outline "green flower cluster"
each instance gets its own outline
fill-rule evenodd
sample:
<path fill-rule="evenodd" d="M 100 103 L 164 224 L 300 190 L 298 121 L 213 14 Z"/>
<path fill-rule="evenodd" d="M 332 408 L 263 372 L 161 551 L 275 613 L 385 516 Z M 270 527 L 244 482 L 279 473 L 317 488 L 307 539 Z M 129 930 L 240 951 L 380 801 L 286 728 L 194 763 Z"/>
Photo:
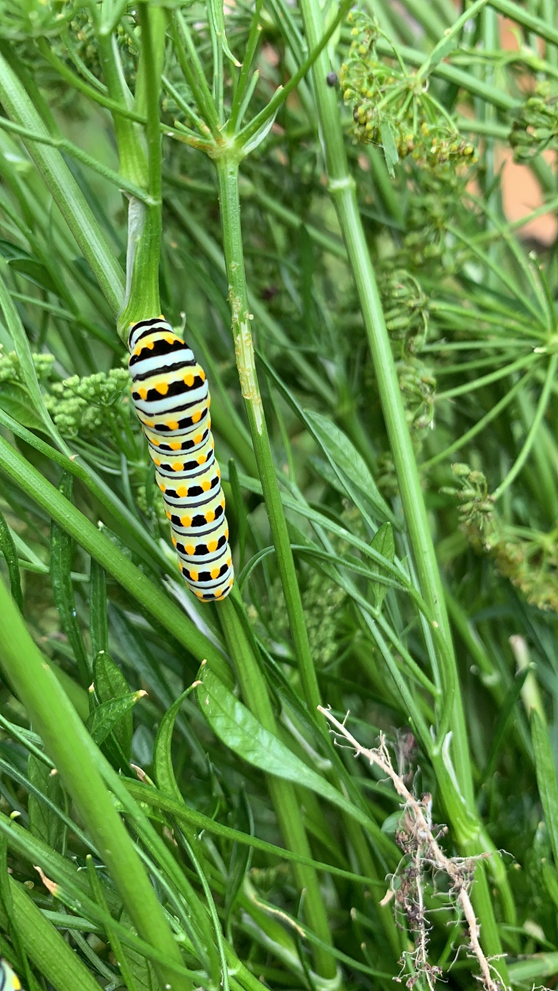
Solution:
<path fill-rule="evenodd" d="M 404 269 L 395 269 L 383 274 L 380 280 L 379 285 L 387 328 L 392 341 L 400 341 L 404 353 L 414 354 L 420 351 L 427 337 L 429 315 L 428 310 L 429 300 L 416 278 Z"/>
<path fill-rule="evenodd" d="M 4 352 L 2 345 L 0 343 L 0 383 L 13 383 L 22 384 L 23 380 L 20 363 L 16 352 Z M 33 362 L 39 382 L 47 381 L 50 376 L 54 361 L 54 357 L 50 354 L 38 353 L 32 355 Z"/>
<path fill-rule="evenodd" d="M 129 384 L 129 374 L 127 370 L 117 368 L 105 373 L 97 373 L 89 377 L 81 378 L 74 376 L 62 382 L 52 384 L 45 398 L 46 406 L 61 434 L 66 437 L 87 436 L 94 434 L 107 426 L 107 411 L 121 400 L 124 391 Z"/>
<path fill-rule="evenodd" d="M 487 529 L 492 517 L 494 505 L 492 497 L 489 493 L 486 476 L 481 471 L 472 469 L 467 463 L 454 463 L 451 468 L 456 480 L 456 485 L 442 488 L 442 492 L 456 497 L 459 507 L 460 522 L 467 528 L 475 527 L 481 534 Z"/>
<path fill-rule="evenodd" d="M 477 553 L 487 553 L 493 558 L 500 574 L 508 579 L 525 597 L 528 603 L 544 610 L 558 611 L 558 528 L 548 534 L 533 528 L 529 530 L 511 525 L 499 517 L 492 497 L 489 493 L 486 477 L 481 471 L 471 469 L 468 464 L 458 463 L 451 467 L 460 487 L 445 487 L 441 491 L 457 496 L 462 530 Z"/>
<path fill-rule="evenodd" d="M 555 147 L 558 139 L 558 91 L 555 84 L 553 87 L 549 81 L 543 81 L 538 83 L 533 94 L 528 98 L 520 109 L 514 113 L 514 120 L 509 140 L 514 152 L 515 161 L 524 161 L 534 157 L 549 147 Z"/>
<path fill-rule="evenodd" d="M 374 50 L 379 35 L 378 26 L 364 14 L 351 12 L 348 16 L 354 38 L 347 59 L 341 67 L 340 76 L 345 102 L 352 104 L 354 124 L 352 130 L 355 140 L 360 143 L 372 143 L 383 147 L 388 164 L 410 157 L 422 168 L 436 171 L 449 165 L 455 168 L 472 165 L 477 159 L 476 148 L 459 133 L 448 116 L 446 123 L 441 123 L 439 109 L 428 94 L 426 83 L 412 74 L 381 61 Z"/>
<path fill-rule="evenodd" d="M 325 667 L 334 657 L 338 650 L 338 620 L 339 610 L 346 597 L 345 593 L 338 585 L 331 583 L 322 573 L 312 572 L 302 596 L 303 604 L 310 647 L 315 664 L 321 668 Z"/>

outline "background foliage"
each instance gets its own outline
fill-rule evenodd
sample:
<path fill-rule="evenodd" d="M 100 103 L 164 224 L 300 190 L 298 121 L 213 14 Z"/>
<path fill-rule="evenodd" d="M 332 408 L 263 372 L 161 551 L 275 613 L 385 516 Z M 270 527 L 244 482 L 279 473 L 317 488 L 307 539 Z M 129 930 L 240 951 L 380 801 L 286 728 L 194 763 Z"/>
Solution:
<path fill-rule="evenodd" d="M 45 989 L 338 988 L 433 987 L 441 977 L 455 987 L 554 986 L 558 972 L 558 791 L 556 781 L 558 512 L 556 256 L 553 243 L 532 242 L 503 213 L 501 182 L 505 149 L 536 177 L 544 201 L 534 216 L 556 210 L 558 31 L 552 2 L 365 2 L 352 9 L 316 0 L 132 4 L 124 0 L 0 2 L 0 500 L 0 657 L 5 677 L 0 690 L 0 950 L 30 990 Z M 160 311 L 184 332 L 209 376 L 216 447 L 223 473 L 237 579 L 236 592 L 220 606 L 199 606 L 181 582 L 150 460 L 132 408 L 123 339 L 128 322 Z M 365 748 L 384 732 L 397 778 L 421 804 L 405 805 L 382 773 L 333 743 L 317 703 L 330 707 Z M 451 867 L 416 832 L 423 811 L 448 829 L 436 834 Z M 470 890 L 480 933 L 478 948 L 460 896 Z M 501 48 L 502 17 L 512 24 L 517 48 Z"/>

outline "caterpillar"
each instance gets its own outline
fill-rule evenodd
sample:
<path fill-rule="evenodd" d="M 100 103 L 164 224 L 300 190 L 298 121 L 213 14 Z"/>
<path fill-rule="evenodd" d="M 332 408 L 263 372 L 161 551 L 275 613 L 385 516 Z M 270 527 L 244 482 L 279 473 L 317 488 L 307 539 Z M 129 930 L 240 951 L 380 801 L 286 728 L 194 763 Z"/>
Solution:
<path fill-rule="evenodd" d="M 3 958 L 0 962 L 0 991 L 21 991 L 22 986 L 19 979 L 7 962 Z"/>
<path fill-rule="evenodd" d="M 214 454 L 214 440 L 211 432 L 210 397 L 206 376 L 190 348 L 163 317 L 159 316 L 131 324 L 128 345 L 130 353 L 128 364 L 132 380 L 131 394 L 156 470 L 156 482 L 162 493 L 181 572 L 188 587 L 202 601 L 220 600 L 227 596 L 233 584 L 234 573 L 228 540 L 229 530 L 225 514 L 225 502 L 220 479 L 220 470 Z"/>

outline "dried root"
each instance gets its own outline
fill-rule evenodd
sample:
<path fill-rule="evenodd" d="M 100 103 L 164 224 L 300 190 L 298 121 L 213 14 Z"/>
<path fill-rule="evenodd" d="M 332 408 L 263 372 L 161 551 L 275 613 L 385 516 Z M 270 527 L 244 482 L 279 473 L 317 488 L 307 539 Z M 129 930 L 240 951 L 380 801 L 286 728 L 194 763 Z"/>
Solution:
<path fill-rule="evenodd" d="M 447 829 L 432 824 L 431 796 L 426 794 L 419 800 L 412 793 L 402 776 L 395 771 L 384 734 L 380 735 L 379 746 L 373 750 L 365 748 L 348 732 L 344 720 L 341 724 L 329 710 L 320 706 L 319 711 L 328 719 L 337 742 L 342 739 L 348 743 L 356 756 L 361 756 L 380 769 L 392 782 L 403 803 L 403 812 L 395 840 L 405 855 L 405 866 L 392 880 L 392 884 L 381 904 L 386 904 L 393 899 L 405 916 L 414 940 L 414 950 L 404 954 L 401 963 L 404 971 L 411 971 L 405 985 L 411 990 L 420 980 L 433 991 L 437 980 L 442 978 L 442 969 L 431 964 L 428 959 L 429 934 L 431 929 L 424 902 L 424 892 L 428 873 L 431 877 L 442 871 L 449 880 L 449 892 L 451 900 L 462 913 L 468 932 L 468 950 L 477 961 L 480 972 L 477 979 L 484 991 L 507 991 L 498 974 L 485 954 L 480 942 L 480 927 L 475 915 L 470 896 L 476 864 L 479 858 L 448 857 L 438 842 Z"/>

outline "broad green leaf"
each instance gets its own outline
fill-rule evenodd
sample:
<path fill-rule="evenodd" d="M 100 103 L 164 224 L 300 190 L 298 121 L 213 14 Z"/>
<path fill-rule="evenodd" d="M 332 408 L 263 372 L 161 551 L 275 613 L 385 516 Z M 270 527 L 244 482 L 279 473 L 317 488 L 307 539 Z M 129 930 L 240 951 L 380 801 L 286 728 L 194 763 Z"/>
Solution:
<path fill-rule="evenodd" d="M 195 686 L 192 685 L 182 693 L 164 715 L 159 727 L 155 743 L 153 763 L 156 783 L 160 791 L 170 796 L 183 803 L 183 798 L 175 778 L 172 760 L 172 736 L 177 716 L 183 702 L 191 693 Z"/>
<path fill-rule="evenodd" d="M 393 564 L 395 553 L 395 546 L 392 526 L 389 522 L 385 522 L 377 531 L 372 540 L 371 547 L 389 561 L 389 563 Z M 375 600 L 375 604 L 378 610 L 381 606 L 388 589 L 386 585 L 376 581 L 372 581 L 371 585 Z M 378 571 L 382 574 L 383 568 L 378 565 Z"/>
<path fill-rule="evenodd" d="M 99 745 L 103 743 L 111 732 L 115 730 L 120 720 L 130 713 L 136 702 L 147 694 L 144 690 L 140 690 L 117 698 L 110 699 L 102 703 L 93 710 L 86 724 L 94 741 Z"/>
<path fill-rule="evenodd" d="M 279 739 L 263 727 L 241 701 L 234 696 L 205 664 L 201 670 L 202 685 L 196 690 L 200 709 L 216 736 L 241 758 L 268 774 L 291 781 L 300 786 L 306 787 L 346 812 L 373 833 L 384 844 L 385 839 L 378 827 L 366 814 L 347 799 L 329 782 L 311 769 L 288 749 Z"/>
<path fill-rule="evenodd" d="M 90 679 L 90 667 L 77 618 L 74 593 L 71 576 L 72 538 L 52 519 L 50 546 L 50 570 L 54 600 L 59 613 L 63 628 L 74 654 L 83 686 L 88 686 Z M 71 501 L 73 486 L 73 477 L 65 472 L 58 489 L 65 498 Z"/>
<path fill-rule="evenodd" d="M 114 700 L 130 696 L 130 688 L 123 674 L 106 650 L 101 650 L 96 654 L 93 670 L 93 675 L 96 694 L 101 704 Z M 133 731 L 133 715 L 131 710 L 132 706 L 128 706 L 123 709 L 120 716 L 111 729 L 128 763 L 130 759 Z"/>
<path fill-rule="evenodd" d="M 387 518 L 393 522 L 393 514 L 380 493 L 367 465 L 348 437 L 329 419 L 316 412 L 305 410 L 304 416 L 330 463 L 334 471 L 341 471 L 353 486 L 366 497 L 383 518 Z"/>
<path fill-rule="evenodd" d="M 20 610 L 23 611 L 23 598 L 21 586 L 17 553 L 11 531 L 3 515 L 0 510 L 0 549 L 5 559 L 10 583 L 11 593 Z"/>
<path fill-rule="evenodd" d="M 0 256 L 5 258 L 10 268 L 24 275 L 36 284 L 50 292 L 57 293 L 57 288 L 44 264 L 24 249 L 4 239 L 0 239 Z"/>
<path fill-rule="evenodd" d="M 29 395 L 25 388 L 15 383 L 3 383 L 0 393 L 0 407 L 12 417 L 24 426 L 32 430 L 41 431 L 48 434 L 45 424 L 35 412 L 30 404 Z"/>
<path fill-rule="evenodd" d="M 555 766 L 548 731 L 536 709 L 531 709 L 531 732 L 534 750 L 537 782 L 555 865 L 558 869 L 558 789 Z"/>
<path fill-rule="evenodd" d="M 31 791 L 28 800 L 29 826 L 31 833 L 44 841 L 54 850 L 63 851 L 66 826 L 57 814 L 35 794 Z M 64 809 L 64 795 L 59 775 L 55 773 L 42 761 L 30 754 L 28 760 L 28 767 L 27 772 L 30 783 L 38 789 L 53 803 L 60 808 Z"/>

